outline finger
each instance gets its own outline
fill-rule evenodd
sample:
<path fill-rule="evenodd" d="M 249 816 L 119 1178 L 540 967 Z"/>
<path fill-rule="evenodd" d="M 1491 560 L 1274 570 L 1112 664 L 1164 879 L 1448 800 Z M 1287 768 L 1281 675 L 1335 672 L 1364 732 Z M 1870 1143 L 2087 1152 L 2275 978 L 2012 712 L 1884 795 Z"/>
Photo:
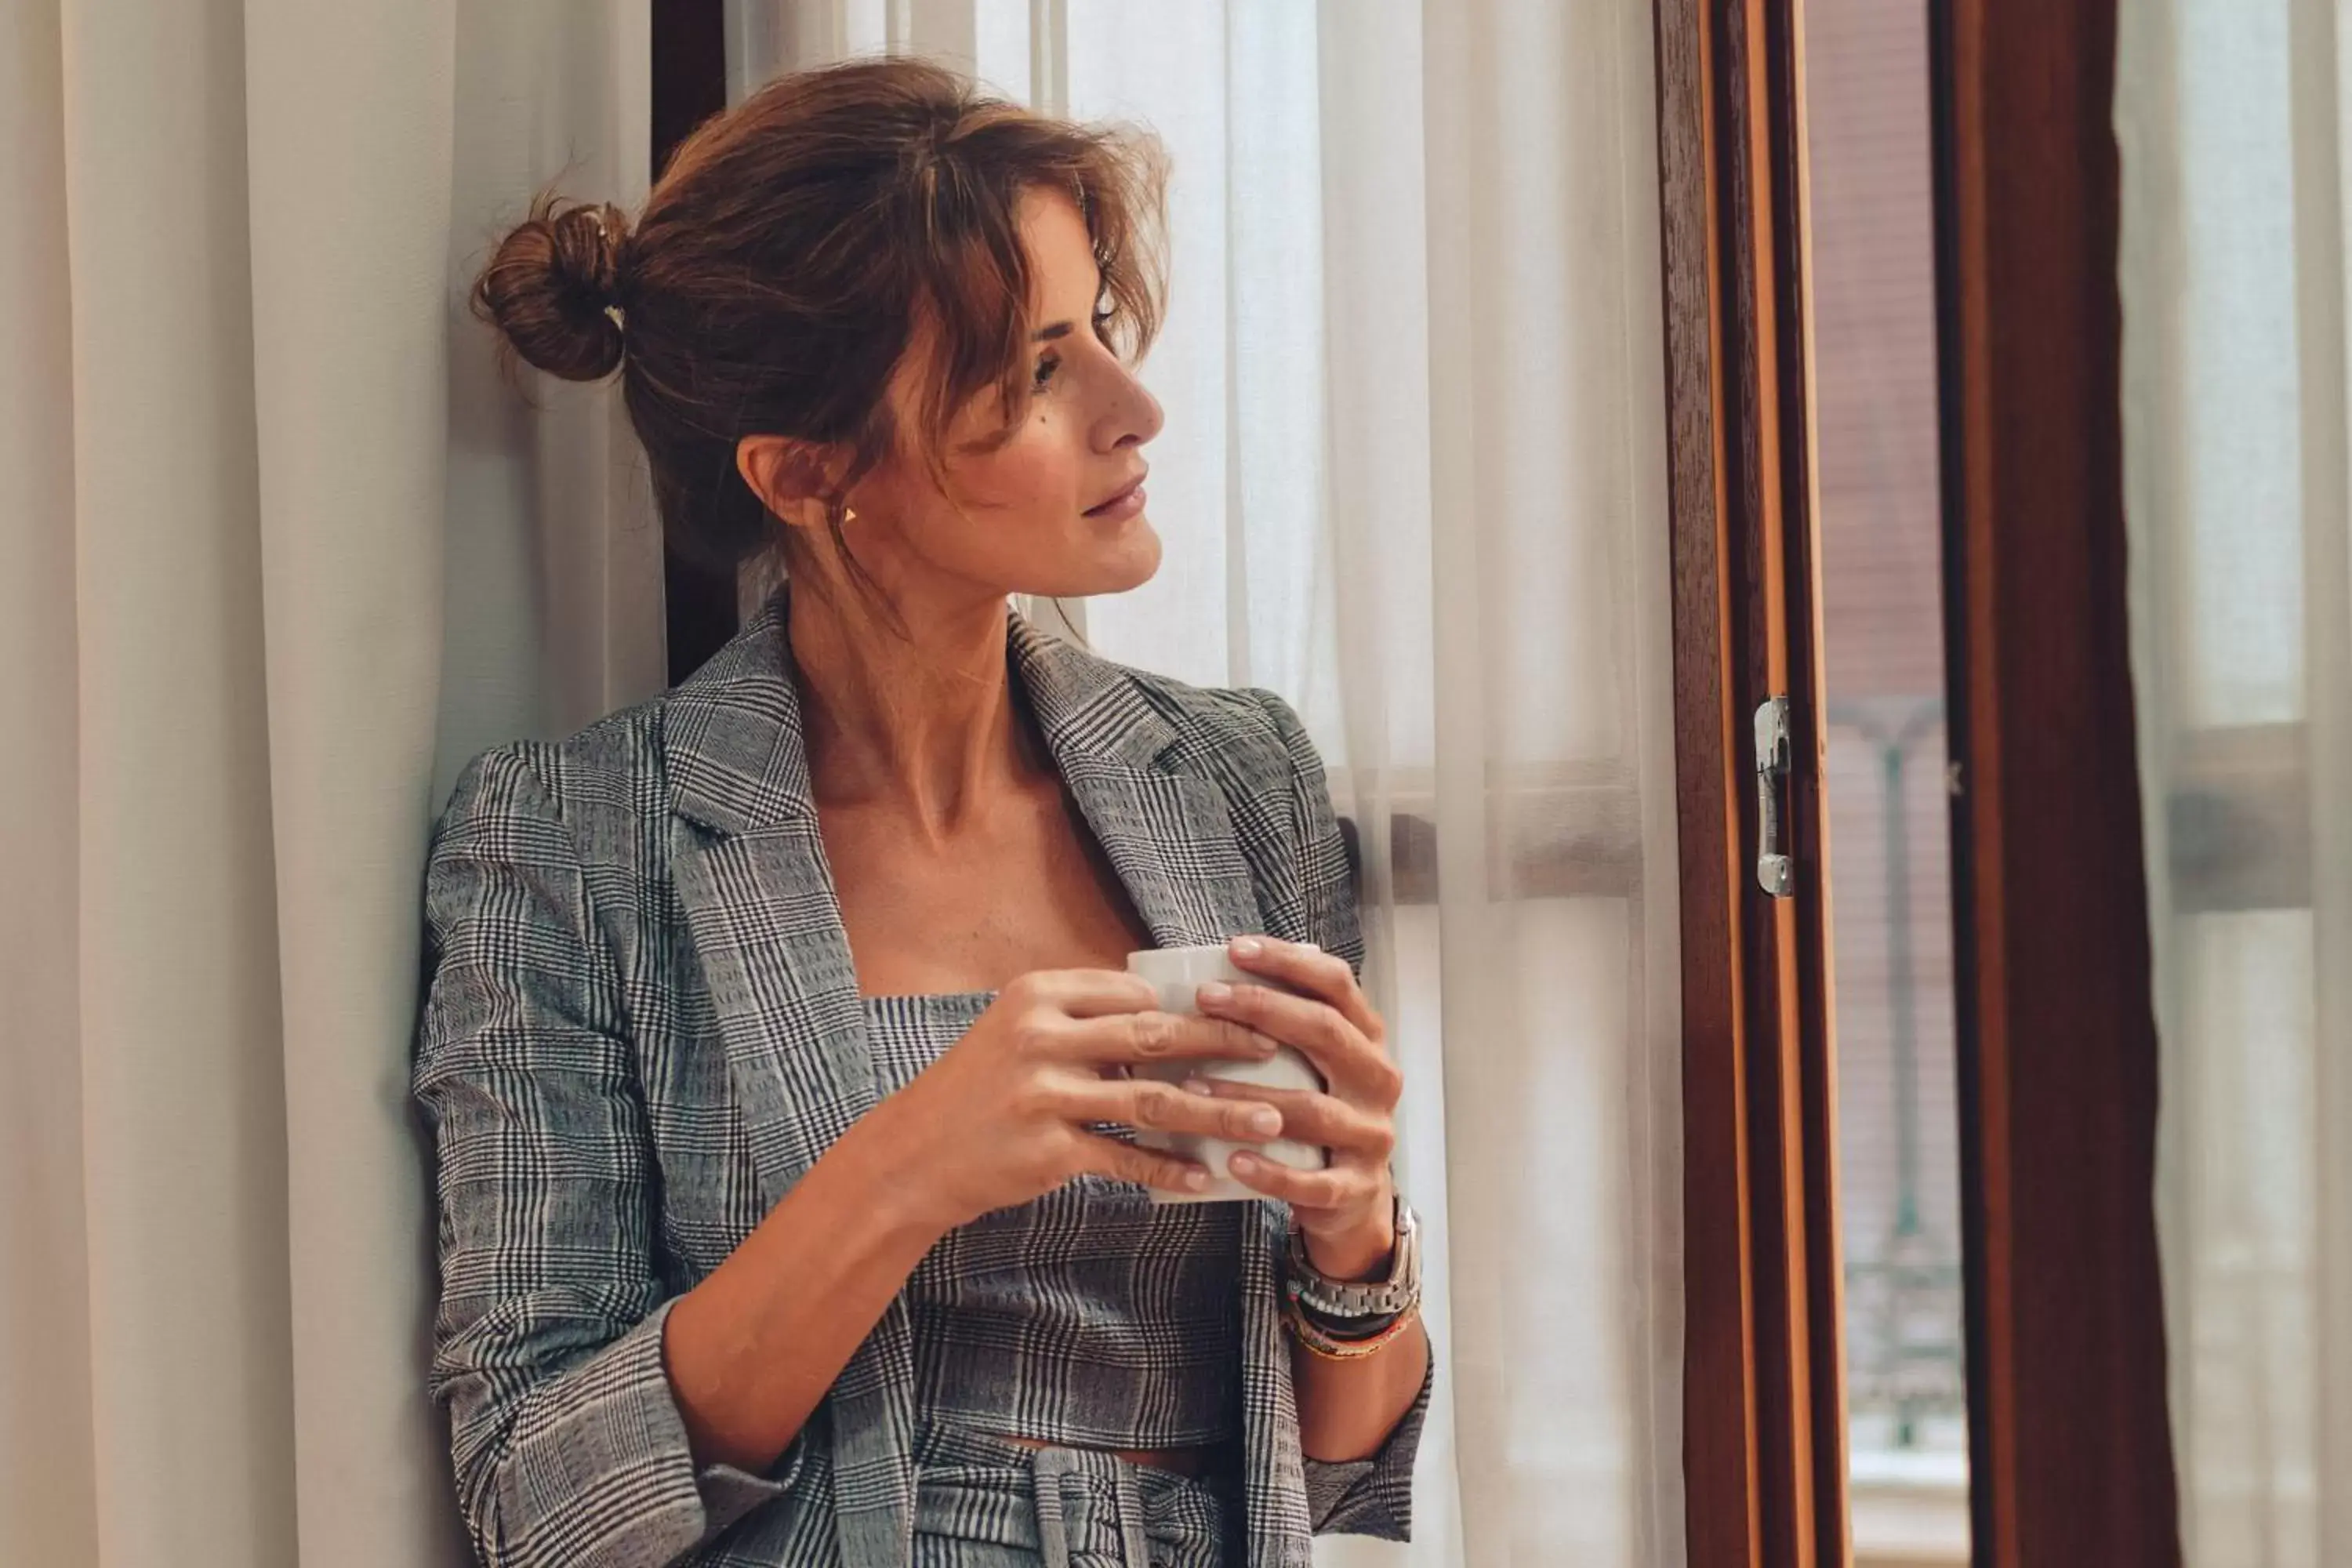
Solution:
<path fill-rule="evenodd" d="M 1100 1063 L 1139 1064 L 1180 1059 L 1264 1061 L 1275 1054 L 1276 1041 L 1240 1022 L 1192 1014 L 1172 1014 L 1152 1010 L 1088 1019 L 1066 1025 L 1052 1033 L 1051 1050 L 1065 1059 Z"/>
<path fill-rule="evenodd" d="M 1279 1089 L 1205 1077 L 1190 1079 L 1181 1086 L 1188 1094 L 1209 1097 L 1225 1103 L 1267 1104 L 1280 1114 L 1285 1138 L 1342 1153 L 1362 1156 L 1384 1163 L 1393 1152 L 1395 1142 L 1393 1119 L 1351 1104 L 1334 1096 L 1309 1091 Z"/>
<path fill-rule="evenodd" d="M 1380 1173 L 1359 1166 L 1334 1166 L 1310 1171 L 1295 1169 L 1244 1150 L 1230 1156 L 1227 1173 L 1252 1190 L 1306 1209 L 1337 1209 L 1370 1201 L 1377 1194 Z"/>
<path fill-rule="evenodd" d="M 1081 1170 L 1104 1176 L 1171 1191 L 1195 1192 L 1205 1190 L 1213 1178 L 1208 1169 L 1201 1163 L 1159 1151 L 1150 1150 L 1099 1134 L 1081 1134 L 1085 1146 Z"/>
<path fill-rule="evenodd" d="M 1346 1016 L 1324 1002 L 1255 984 L 1223 986 L 1212 984 L 1200 988 L 1197 1003 L 1202 1015 L 1233 1022 L 1295 1047 L 1315 1065 L 1332 1093 L 1384 1110 L 1392 1109 L 1402 1095 L 1402 1076 L 1381 1046 L 1365 1036 Z"/>
<path fill-rule="evenodd" d="M 1149 1079 L 1120 1081 L 1080 1080 L 1059 1100 L 1055 1110 L 1071 1121 L 1120 1122 L 1137 1128 L 1209 1136 L 1231 1142 L 1264 1142 L 1284 1134 L 1283 1113 L 1265 1102 L 1210 1097 L 1189 1093 L 1173 1084 Z"/>
<path fill-rule="evenodd" d="M 1073 1018 L 1086 1018 L 1128 1014 L 1158 1008 L 1159 988 L 1142 976 L 1120 971 L 1081 968 L 1032 972 L 1013 984 L 1022 991 L 1022 999 L 1047 1005 Z"/>
<path fill-rule="evenodd" d="M 1266 936 L 1244 935 L 1233 938 L 1228 946 L 1230 954 L 1244 970 L 1288 984 L 1332 1006 L 1366 1036 L 1379 1039 L 1385 1033 L 1381 1018 L 1364 996 L 1347 961 L 1309 942 L 1291 942 Z"/>

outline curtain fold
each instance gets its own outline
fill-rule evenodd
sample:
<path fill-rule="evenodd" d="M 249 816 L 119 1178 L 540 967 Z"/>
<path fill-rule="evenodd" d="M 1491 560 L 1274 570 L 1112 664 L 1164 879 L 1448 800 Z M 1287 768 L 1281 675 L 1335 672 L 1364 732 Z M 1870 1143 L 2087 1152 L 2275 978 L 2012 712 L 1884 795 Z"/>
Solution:
<path fill-rule="evenodd" d="M 263 640 L 241 7 L 211 0 L 155 12 L 120 4 L 63 7 L 65 215 L 70 264 L 71 381 L 40 392 L 72 405 L 74 497 L 73 529 L 79 683 L 79 1025 L 98 1560 L 163 1563 L 189 1539 L 216 1541 L 257 1565 L 294 1562 L 287 1168 Z"/>
<path fill-rule="evenodd" d="M 1679 1030 L 1663 377 L 1651 9 L 1641 0 L 1545 6 L 1501 0 L 735 0 L 730 74 L 740 91 L 777 72 L 879 48 L 929 53 L 1040 107 L 1149 124 L 1172 151 L 1171 313 L 1142 374 L 1169 415 L 1151 449 L 1153 518 L 1168 546 L 1159 575 L 1134 593 L 1074 606 L 1074 627 L 1108 656 L 1209 684 L 1273 686 L 1306 717 L 1365 853 L 1368 978 L 1408 1068 L 1400 1176 L 1431 1220 L 1429 1320 L 1444 1365 L 1420 1463 L 1414 1542 L 1318 1542 L 1327 1565 L 1565 1563 L 1668 1568 L 1682 1562 Z"/>
<path fill-rule="evenodd" d="M 43 679 L 0 675 L 0 727 L 10 764 L 0 778 L 0 1041 L 5 1041 L 8 1086 L 0 1101 L 0 1561 L 81 1563 L 96 1558 L 96 1519 L 79 1057 L 70 1047 L 79 1027 L 77 752 L 73 420 L 69 396 L 73 348 L 68 301 L 62 37 L 57 5 L 15 3 L 0 16 L 0 330 L 10 350 L 0 361 L 0 671 L 46 673 Z"/>
<path fill-rule="evenodd" d="M 2122 154 L 2125 453 L 2134 665 L 2162 1071 L 2157 1195 L 2184 1557 L 2191 1568 L 2312 1568 L 2352 1560 L 2352 823 L 2341 807 L 2352 789 L 2352 440 L 2347 397 L 2347 131 L 2352 131 L 2352 18 L 2339 0 L 2158 0 L 2121 12 L 2116 121 Z"/>
<path fill-rule="evenodd" d="M 646 19 L 643 6 L 444 0 L 12 1 L 1 68 L 0 381 L 0 721 L 16 743 L 0 785 L 0 984 L 10 1092 L 0 1098 L 0 1562 L 251 1568 L 298 1562 L 406 1568 L 464 1563 L 438 1427 L 422 1394 L 431 1281 L 429 1211 L 405 1092 L 425 833 L 465 750 L 515 733 L 559 734 L 661 685 L 658 546 L 608 393 L 569 387 L 536 410 L 502 385 L 462 298 L 472 261 L 543 180 L 632 204 L 645 188 Z"/>

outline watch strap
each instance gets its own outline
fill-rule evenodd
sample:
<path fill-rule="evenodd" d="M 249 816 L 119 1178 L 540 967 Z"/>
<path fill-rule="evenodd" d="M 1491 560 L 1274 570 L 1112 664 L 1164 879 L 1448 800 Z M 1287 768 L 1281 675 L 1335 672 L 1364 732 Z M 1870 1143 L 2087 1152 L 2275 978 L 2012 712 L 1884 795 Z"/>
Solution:
<path fill-rule="evenodd" d="M 1360 1333 L 1367 1320 L 1397 1318 L 1419 1306 L 1421 1281 L 1418 1219 L 1400 1194 L 1394 1196 L 1394 1247 L 1387 1278 L 1367 1281 L 1336 1281 L 1315 1268 L 1306 1249 L 1302 1234 L 1294 1228 L 1289 1238 L 1286 1289 L 1290 1298 L 1316 1319 L 1334 1320 L 1336 1332 Z"/>

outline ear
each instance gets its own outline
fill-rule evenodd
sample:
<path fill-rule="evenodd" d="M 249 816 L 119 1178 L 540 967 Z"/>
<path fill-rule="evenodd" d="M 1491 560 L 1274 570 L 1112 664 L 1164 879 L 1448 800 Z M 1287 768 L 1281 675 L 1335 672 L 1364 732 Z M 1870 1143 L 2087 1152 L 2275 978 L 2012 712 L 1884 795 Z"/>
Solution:
<path fill-rule="evenodd" d="M 838 458 L 830 450 L 798 438 L 777 435 L 750 435 L 740 438 L 735 451 L 739 475 L 772 514 L 790 526 L 822 527 L 826 501 L 834 494 Z"/>

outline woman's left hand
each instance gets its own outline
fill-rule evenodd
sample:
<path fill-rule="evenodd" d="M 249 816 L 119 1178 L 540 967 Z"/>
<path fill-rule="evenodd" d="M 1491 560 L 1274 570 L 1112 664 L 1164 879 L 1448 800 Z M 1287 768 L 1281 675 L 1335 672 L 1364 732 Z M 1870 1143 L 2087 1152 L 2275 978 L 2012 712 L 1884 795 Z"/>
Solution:
<path fill-rule="evenodd" d="M 1202 986 L 1196 1000 L 1201 1013 L 1237 1022 L 1300 1051 L 1325 1079 L 1325 1092 L 1284 1091 L 1206 1078 L 1187 1084 L 1197 1092 L 1271 1103 L 1284 1118 L 1279 1137 L 1328 1149 L 1328 1165 L 1322 1171 L 1297 1171 L 1244 1151 L 1233 1156 L 1229 1173 L 1257 1192 L 1286 1201 L 1316 1268 L 1337 1279 L 1365 1279 L 1385 1267 L 1394 1245 L 1391 1158 L 1402 1077 L 1388 1052 L 1383 1021 L 1360 991 L 1347 962 L 1315 946 L 1247 935 L 1228 943 L 1236 965 L 1306 994 L 1259 985 Z"/>

